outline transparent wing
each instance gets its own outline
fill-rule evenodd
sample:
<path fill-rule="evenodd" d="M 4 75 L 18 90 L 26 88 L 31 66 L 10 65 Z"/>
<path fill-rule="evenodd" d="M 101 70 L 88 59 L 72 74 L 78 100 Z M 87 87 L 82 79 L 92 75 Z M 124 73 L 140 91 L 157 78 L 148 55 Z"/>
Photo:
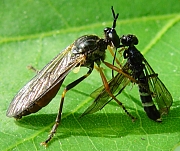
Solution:
<path fill-rule="evenodd" d="M 102 109 L 105 105 L 109 103 L 110 96 L 109 95 L 106 91 L 104 87 L 105 86 L 101 86 L 101 87 L 94 91 L 91 95 L 92 97 L 96 97 L 91 106 L 88 107 L 82 115 L 83 116 L 87 114 L 95 113 L 96 112 Z M 130 81 L 128 78 L 123 75 L 118 73 L 117 75 L 108 82 L 109 84 L 110 90 L 112 94 L 115 94 L 117 91 L 119 95 L 122 91 Z M 126 68 L 127 64 L 125 64 L 123 68 Z"/>
<path fill-rule="evenodd" d="M 80 55 L 78 58 L 72 57 L 71 58 L 72 54 L 71 50 L 73 46 L 73 44 L 69 46 L 59 54 L 50 62 L 27 83 L 17 94 L 13 99 L 7 111 L 7 116 L 11 117 L 16 115 L 20 113 L 26 109 L 32 104 L 39 99 L 45 94 L 50 91 L 53 87 L 62 82 L 68 73 L 78 64 L 84 59 L 84 55 Z"/>
<path fill-rule="evenodd" d="M 152 96 L 157 104 L 159 109 L 159 112 L 162 114 L 166 114 L 168 113 L 173 101 L 172 97 L 170 93 L 162 82 L 155 73 L 151 67 L 145 59 L 144 59 L 146 74 L 149 78 L 148 77 L 148 82 L 150 89 L 151 92 L 153 92 L 153 96 Z M 155 75 L 157 76 L 154 76 Z"/>
<path fill-rule="evenodd" d="M 98 88 L 89 95 L 93 98 L 94 98 L 98 97 L 100 94 L 101 93 L 105 90 L 104 87 L 104 85 L 102 85 L 102 86 Z"/>

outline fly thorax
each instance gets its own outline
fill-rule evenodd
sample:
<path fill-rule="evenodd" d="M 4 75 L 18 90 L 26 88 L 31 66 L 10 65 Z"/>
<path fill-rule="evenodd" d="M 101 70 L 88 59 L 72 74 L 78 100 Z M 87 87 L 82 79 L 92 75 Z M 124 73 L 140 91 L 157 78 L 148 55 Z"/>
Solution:
<path fill-rule="evenodd" d="M 107 43 L 104 43 L 106 42 L 102 39 L 101 38 L 98 42 L 97 40 L 96 50 L 91 53 L 90 52 L 87 56 L 87 60 L 89 60 L 91 62 L 96 62 L 96 64 L 100 65 L 101 61 L 104 61 L 105 57 L 105 52 L 107 48 Z"/>
<path fill-rule="evenodd" d="M 81 50 L 77 50 L 79 49 L 74 45 L 72 48 L 71 53 L 71 57 L 70 58 L 76 59 L 77 58 L 82 54 L 78 52 L 81 52 Z"/>
<path fill-rule="evenodd" d="M 105 51 L 107 47 L 107 45 L 104 40 L 99 38 L 98 36 L 94 35 L 86 35 L 77 39 L 74 43 L 74 45 L 72 49 L 72 55 L 76 56 L 79 55 L 84 55 L 85 59 L 85 63 L 84 66 L 88 66 L 89 64 L 93 64 L 95 62 L 100 62 L 100 60 L 104 60 L 105 58 Z"/>

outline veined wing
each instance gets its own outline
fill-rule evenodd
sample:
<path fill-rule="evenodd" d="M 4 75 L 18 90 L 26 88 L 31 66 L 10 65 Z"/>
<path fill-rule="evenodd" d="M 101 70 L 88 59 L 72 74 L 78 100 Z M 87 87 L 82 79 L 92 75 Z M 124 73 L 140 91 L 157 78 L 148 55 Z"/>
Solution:
<path fill-rule="evenodd" d="M 72 57 L 72 53 L 71 50 L 73 46 L 73 44 L 69 46 L 59 54 L 50 62 L 27 83 L 17 94 L 13 99 L 9 107 L 7 112 L 7 116 L 11 117 L 17 115 L 23 111 L 32 104 L 37 101 L 44 95 L 50 91 L 55 86 L 62 82 L 68 73 L 76 66 L 85 59 L 84 55 L 80 55 L 77 57 Z"/>
<path fill-rule="evenodd" d="M 149 86 L 151 92 L 153 92 L 153 96 L 152 96 L 157 104 L 159 109 L 160 114 L 163 115 L 161 114 L 166 114 L 168 113 L 171 106 L 173 102 L 173 101 L 172 97 L 170 93 L 162 82 L 155 73 L 151 67 L 145 59 L 144 59 L 146 74 L 146 76 L 150 77 L 148 78 L 148 82 Z M 155 75 L 157 76 L 154 76 Z"/>
<path fill-rule="evenodd" d="M 101 87 L 94 91 L 91 95 L 92 97 L 96 97 L 91 106 L 90 105 L 82 115 L 83 116 L 87 114 L 95 113 L 96 112 L 100 110 L 107 104 L 112 100 L 109 100 L 110 98 L 109 94 L 106 91 L 104 87 L 105 86 L 101 86 Z M 129 79 L 122 74 L 118 74 L 108 82 L 110 89 L 111 93 L 113 94 L 117 92 L 118 91 L 119 91 L 118 93 L 119 95 L 122 91 L 130 81 Z M 129 64 L 125 64 L 123 67 L 123 69 L 127 69 L 126 68 L 128 65 Z"/>

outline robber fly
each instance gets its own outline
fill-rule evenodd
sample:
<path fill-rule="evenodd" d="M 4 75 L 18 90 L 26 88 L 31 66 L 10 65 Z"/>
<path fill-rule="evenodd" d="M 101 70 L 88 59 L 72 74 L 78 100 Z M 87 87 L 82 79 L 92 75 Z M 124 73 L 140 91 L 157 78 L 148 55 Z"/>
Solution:
<path fill-rule="evenodd" d="M 112 12 L 114 19 L 112 28 L 108 27 L 104 29 L 105 38 L 103 39 L 95 35 L 86 35 L 79 38 L 65 49 L 61 52 L 40 71 L 21 89 L 13 99 L 7 111 L 7 117 L 13 117 L 19 119 L 25 116 L 38 111 L 43 107 L 47 105 L 56 95 L 68 73 L 76 67 L 85 67 L 89 68 L 88 72 L 83 76 L 69 84 L 65 88 L 62 94 L 59 110 L 56 118 L 55 123 L 51 131 L 49 137 L 41 144 L 46 146 L 49 141 L 51 140 L 54 135 L 61 120 L 62 109 L 63 107 L 64 99 L 66 92 L 74 87 L 90 75 L 94 67 L 95 62 L 101 71 L 100 64 L 104 62 L 105 56 L 105 51 L 108 45 L 116 48 L 119 46 L 120 42 L 119 36 L 117 34 L 115 29 L 116 25 L 116 21 L 119 14 L 115 14 L 112 6 Z M 101 73 L 102 76 L 102 70 Z"/>
<path fill-rule="evenodd" d="M 172 97 L 170 93 L 162 82 L 158 77 L 158 76 L 153 70 L 149 64 L 137 48 L 134 46 L 138 44 L 138 40 L 136 36 L 132 35 L 123 36 L 120 38 L 123 46 L 125 50 L 123 54 L 125 60 L 126 59 L 128 60 L 127 61 L 124 65 L 121 70 L 131 76 L 131 78 L 129 78 L 124 75 L 119 73 L 109 81 L 109 85 L 111 93 L 116 93 L 118 89 L 119 91 L 116 96 L 121 93 L 126 86 L 134 79 L 135 83 L 137 83 L 139 88 L 140 97 L 142 102 L 142 105 L 148 117 L 153 120 L 159 122 L 161 122 L 161 115 L 166 114 L 168 113 L 173 101 Z M 113 99 L 108 100 L 110 97 L 104 89 L 104 87 L 101 87 L 95 91 L 91 94 L 92 97 L 96 97 L 93 103 L 83 114 L 84 115 L 91 113 L 97 112 L 101 109 Z M 158 107 L 158 110 L 156 107 L 152 99 L 153 98 Z"/>

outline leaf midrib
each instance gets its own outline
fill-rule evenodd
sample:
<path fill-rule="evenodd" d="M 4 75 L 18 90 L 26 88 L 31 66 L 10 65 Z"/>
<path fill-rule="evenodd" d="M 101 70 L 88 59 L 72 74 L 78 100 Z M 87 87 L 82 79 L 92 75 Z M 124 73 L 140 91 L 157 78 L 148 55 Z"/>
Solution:
<path fill-rule="evenodd" d="M 78 32 L 84 30 L 92 29 L 93 28 L 102 27 L 102 23 L 95 23 L 84 26 L 72 27 L 64 29 L 59 30 L 55 30 L 47 32 L 40 33 L 29 35 L 18 36 L 10 37 L 0 37 L 0 44 L 5 43 L 17 41 L 22 41 L 31 39 L 37 39 L 41 38 L 50 37 L 54 35 L 58 35 L 68 33 Z M 143 22 L 157 20 L 164 20 L 171 19 L 168 23 L 172 25 L 177 22 L 180 18 L 180 14 L 168 14 L 164 15 L 154 16 L 142 17 L 130 19 L 120 20 L 117 23 L 117 25 L 132 23 L 137 22 Z M 112 23 L 112 21 L 110 21 L 105 23 L 108 25 L 111 25 Z M 166 25 L 165 26 L 168 30 L 168 25 Z M 170 25 L 169 27 L 171 27 Z"/>

